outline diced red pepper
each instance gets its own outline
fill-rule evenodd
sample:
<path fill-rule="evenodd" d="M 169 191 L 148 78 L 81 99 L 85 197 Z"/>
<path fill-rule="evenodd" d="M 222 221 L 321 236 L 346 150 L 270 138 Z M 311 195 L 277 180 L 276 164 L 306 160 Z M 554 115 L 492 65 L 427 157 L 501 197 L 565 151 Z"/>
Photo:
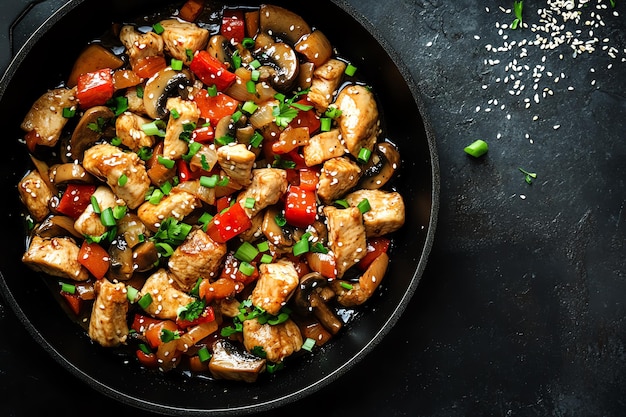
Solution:
<path fill-rule="evenodd" d="M 221 27 L 221 34 L 229 40 L 235 40 L 236 42 L 241 43 L 245 36 L 245 23 L 243 11 L 235 9 L 225 9 L 223 15 Z"/>
<path fill-rule="evenodd" d="M 84 211 L 90 203 L 91 197 L 96 189 L 96 185 L 82 184 L 68 184 L 68 185 L 56 209 L 60 213 L 72 218 L 76 220 Z"/>
<path fill-rule="evenodd" d="M 288 190 L 285 202 L 285 218 L 288 223 L 298 227 L 304 228 L 310 225 L 315 221 L 317 214 L 317 209 L 316 196 L 314 191 L 304 189 L 298 186 L 290 186 Z"/>
<path fill-rule="evenodd" d="M 156 354 L 154 353 L 147 353 L 143 352 L 140 348 L 136 351 L 136 355 L 140 363 L 144 366 L 148 368 L 156 368 L 158 364 L 158 360 Z"/>
<path fill-rule="evenodd" d="M 289 158 L 284 158 L 290 160 L 294 162 L 295 163 L 295 167 L 294 168 L 299 170 L 304 169 L 309 167 L 306 165 L 304 157 L 295 149 L 287 153 L 288 157 Z"/>
<path fill-rule="evenodd" d="M 29 152 L 33 153 L 35 150 L 37 145 L 39 145 L 41 141 L 41 137 L 35 129 L 32 130 L 26 133 L 24 138 Z"/>
<path fill-rule="evenodd" d="M 139 77 L 146 79 L 150 78 L 159 71 L 167 67 L 167 63 L 166 59 L 162 56 L 146 56 L 148 57 L 141 58 L 137 60 L 133 67 L 133 72 Z"/>
<path fill-rule="evenodd" d="M 182 159 L 178 159 L 176 162 L 176 166 L 179 179 L 182 182 L 198 179 L 201 175 L 201 170 L 193 171 L 190 167 L 188 163 Z"/>
<path fill-rule="evenodd" d="M 299 110 L 297 115 L 288 125 L 293 128 L 302 127 L 309 127 L 309 133 L 311 136 L 319 130 L 321 125 L 320 119 L 317 115 L 314 106 L 312 109 L 305 111 Z M 299 104 L 306 106 L 313 106 L 313 104 L 306 96 L 295 103 Z"/>
<path fill-rule="evenodd" d="M 214 138 L 214 130 L 211 125 L 207 125 L 194 129 L 191 136 L 191 140 L 195 142 L 202 143 L 204 144 L 213 142 Z"/>
<path fill-rule="evenodd" d="M 78 294 L 75 294 L 69 293 L 65 291 L 60 291 L 60 293 L 64 298 L 67 301 L 68 305 L 75 315 L 79 315 L 80 312 L 83 304 L 83 301 Z"/>
<path fill-rule="evenodd" d="M 216 208 L 218 213 L 223 211 L 231 206 L 231 196 L 225 196 L 217 199 L 216 204 Z"/>
<path fill-rule="evenodd" d="M 110 258 L 108 252 L 103 247 L 96 243 L 89 243 L 85 240 L 81 246 L 78 256 L 78 262 L 86 268 L 95 278 L 100 279 L 104 277 L 109 268 L 110 263 L 109 260 Z"/>
<path fill-rule="evenodd" d="M 299 186 L 303 189 L 310 191 L 315 191 L 317 187 L 319 180 L 319 170 L 311 168 L 308 168 L 299 170 Z"/>
<path fill-rule="evenodd" d="M 357 263 L 357 267 L 364 272 L 374 260 L 382 253 L 388 251 L 391 242 L 390 239 L 383 237 L 379 237 L 367 240 L 367 248 L 366 255 Z"/>
<path fill-rule="evenodd" d="M 161 335 L 164 329 L 169 331 L 174 332 L 178 331 L 179 329 L 175 322 L 171 320 L 162 320 L 148 327 L 144 333 L 145 336 L 148 343 L 151 348 L 156 348 L 164 342 L 161 339 Z"/>
<path fill-rule="evenodd" d="M 199 92 L 193 96 L 193 100 L 199 108 L 201 117 L 202 117 L 210 121 L 211 126 L 217 126 L 218 122 L 224 117 L 232 115 L 237 109 L 240 103 L 240 102 L 225 94 L 220 92 L 214 96 L 210 96 L 206 90 Z"/>
<path fill-rule="evenodd" d="M 220 276 L 220 280 L 223 279 L 230 279 L 242 284 L 246 286 L 258 278 L 259 274 L 256 261 L 251 261 L 250 263 L 254 268 L 254 272 L 249 276 L 242 273 L 239 268 L 241 262 L 235 258 L 231 251 L 227 256 L 224 262 L 224 267 Z M 240 286 L 237 289 L 239 293 L 244 287 Z"/>
<path fill-rule="evenodd" d="M 326 278 L 332 279 L 336 278 L 337 271 L 336 266 L 336 262 L 335 258 L 332 254 L 328 253 L 324 254 L 319 252 L 307 252 L 306 255 L 307 262 L 310 268 L 315 271 L 319 273 Z"/>
<path fill-rule="evenodd" d="M 207 234 L 215 241 L 219 243 L 224 243 L 250 228 L 252 224 L 250 219 L 241 204 L 235 203 L 226 210 L 215 215 L 207 227 Z"/>
<path fill-rule="evenodd" d="M 141 314 L 136 313 L 134 317 L 133 322 L 131 328 L 137 332 L 142 334 L 151 326 L 157 324 L 162 320 L 157 319 Z"/>
<path fill-rule="evenodd" d="M 190 69 L 202 82 L 208 86 L 215 85 L 220 92 L 226 89 L 235 82 L 237 76 L 233 73 L 228 71 L 227 67 L 222 62 L 218 60 L 205 50 L 201 50 L 195 54 L 190 64 Z"/>
<path fill-rule="evenodd" d="M 76 96 L 81 108 L 84 109 L 99 105 L 103 105 L 114 95 L 115 88 L 111 69 L 106 68 L 97 71 L 81 74 L 78 78 Z"/>
<path fill-rule="evenodd" d="M 210 306 L 206 306 L 202 313 L 195 319 L 190 321 L 181 319 L 177 316 L 176 323 L 180 328 L 185 329 L 189 327 L 197 325 L 202 323 L 211 322 L 215 320 L 215 314 L 213 308 Z"/>

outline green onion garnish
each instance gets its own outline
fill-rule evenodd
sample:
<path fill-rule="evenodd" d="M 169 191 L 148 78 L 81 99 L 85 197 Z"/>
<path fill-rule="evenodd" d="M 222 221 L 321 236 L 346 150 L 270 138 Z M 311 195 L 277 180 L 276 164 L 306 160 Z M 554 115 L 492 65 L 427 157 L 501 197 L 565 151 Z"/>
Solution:
<path fill-rule="evenodd" d="M 371 207 L 368 199 L 366 198 L 365 198 L 359 202 L 357 206 L 361 213 L 363 214 L 371 210 Z"/>
<path fill-rule="evenodd" d="M 75 285 L 67 283 L 60 282 L 61 286 L 61 291 L 67 293 L 71 294 L 75 294 L 76 290 L 76 289 Z"/>
<path fill-rule="evenodd" d="M 122 187 L 127 184 L 128 178 L 125 174 L 124 174 L 122 174 L 118 179 L 118 184 L 121 188 Z"/>
<path fill-rule="evenodd" d="M 349 207 L 349 203 L 344 199 L 334 200 L 334 204 L 344 208 L 348 208 Z"/>
<path fill-rule="evenodd" d="M 259 252 L 251 243 L 244 241 L 237 249 L 234 255 L 236 259 L 247 262 L 250 262 L 255 259 Z"/>
<path fill-rule="evenodd" d="M 117 205 L 113 208 L 112 213 L 113 211 L 113 217 L 117 220 L 119 220 L 123 218 L 126 214 L 127 210 L 127 206 L 123 205 Z"/>
<path fill-rule="evenodd" d="M 101 209 L 97 200 L 95 196 L 92 195 L 90 199 L 93 210 L 95 214 L 99 214 L 101 213 Z"/>
<path fill-rule="evenodd" d="M 160 34 L 161 34 L 164 32 L 164 28 L 163 27 L 160 23 L 157 23 L 152 26 L 152 27 L 155 33 Z"/>
<path fill-rule="evenodd" d="M 214 85 L 207 87 L 207 89 L 208 95 L 212 97 L 217 96 L 218 92 L 217 87 L 216 85 Z"/>
<path fill-rule="evenodd" d="M 263 263 L 267 264 L 272 262 L 273 261 L 273 257 L 271 255 L 267 254 L 263 254 L 261 258 L 260 257 L 260 262 Z"/>
<path fill-rule="evenodd" d="M 257 244 L 257 248 L 259 252 L 265 252 L 269 251 L 269 243 L 268 241 L 264 241 Z"/>
<path fill-rule="evenodd" d="M 175 162 L 175 161 L 168 158 L 162 157 L 163 156 L 158 156 L 157 159 L 158 163 L 159 163 L 169 169 L 170 169 L 174 168 Z"/>
<path fill-rule="evenodd" d="M 181 60 L 176 59 L 172 58 L 171 61 L 170 65 L 173 70 L 179 71 L 183 69 L 183 61 Z"/>
<path fill-rule="evenodd" d="M 256 93 L 256 85 L 254 81 L 254 80 L 250 79 L 252 80 L 246 82 L 246 88 L 247 92 L 252 94 Z"/>
<path fill-rule="evenodd" d="M 154 136 L 165 137 L 165 132 L 161 127 L 163 126 L 164 122 L 160 121 L 154 121 L 141 125 L 142 129 L 147 136 Z"/>
<path fill-rule="evenodd" d="M 138 302 L 138 304 L 141 308 L 145 310 L 152 302 L 153 301 L 151 296 L 150 293 L 147 293 L 141 297 Z"/>
<path fill-rule="evenodd" d="M 346 75 L 350 76 L 354 76 L 355 73 L 357 69 L 355 66 L 350 63 L 346 66 L 345 72 Z"/>
<path fill-rule="evenodd" d="M 470 155 L 477 158 L 487 153 L 488 151 L 488 144 L 484 141 L 479 139 L 479 140 L 474 141 L 473 143 L 466 147 L 464 149 L 465 152 Z"/>
<path fill-rule="evenodd" d="M 109 227 L 115 226 L 116 222 L 115 218 L 113 214 L 113 209 L 109 207 L 103 210 L 102 211 L 100 215 L 101 222 L 104 226 Z"/>
<path fill-rule="evenodd" d="M 255 267 L 249 263 L 244 261 L 240 263 L 239 270 L 242 273 L 247 276 L 251 276 L 255 271 Z"/>
<path fill-rule="evenodd" d="M 353 285 L 349 283 L 344 281 L 340 281 L 340 286 L 343 288 L 347 290 L 351 290 L 353 289 Z"/>
<path fill-rule="evenodd" d="M 311 338 L 307 338 L 304 342 L 301 348 L 307 351 L 311 352 L 313 348 L 315 345 L 315 340 Z"/>
<path fill-rule="evenodd" d="M 180 113 L 176 110 L 178 109 L 172 109 L 170 110 L 170 114 L 174 119 L 178 119 L 180 117 Z"/>
<path fill-rule="evenodd" d="M 310 232 L 309 234 L 308 232 L 303 234 L 301 238 L 293 247 L 293 252 L 294 256 L 298 256 L 303 254 L 309 252 L 309 243 L 308 239 L 310 236 Z"/>
<path fill-rule="evenodd" d="M 126 288 L 127 294 L 127 298 L 131 303 L 135 302 L 139 294 L 139 291 L 133 287 L 129 285 L 127 285 Z"/>
<path fill-rule="evenodd" d="M 264 138 L 263 137 L 258 131 L 255 131 L 255 132 L 250 141 L 250 143 L 253 147 L 258 148 L 261 144 Z"/>
<path fill-rule="evenodd" d="M 320 117 L 321 126 L 320 128 L 322 132 L 327 132 L 331 130 L 332 126 L 332 119 L 327 117 L 322 117 L 321 119 Z"/>
<path fill-rule="evenodd" d="M 199 359 L 201 362 L 205 362 L 210 359 L 212 355 L 211 354 L 206 346 L 203 346 L 202 348 L 198 350 L 198 355 Z"/>
<path fill-rule="evenodd" d="M 358 154 L 357 160 L 362 163 L 366 163 L 369 161 L 372 152 L 369 149 L 365 148 L 361 148 Z"/>
<path fill-rule="evenodd" d="M 199 182 L 201 186 L 208 188 L 214 188 L 218 185 L 217 184 L 219 178 L 217 174 L 215 174 L 211 176 L 201 176 Z"/>
<path fill-rule="evenodd" d="M 248 114 L 252 114 L 257 110 L 258 106 L 257 104 L 252 101 L 246 101 L 242 107 L 242 110 L 248 113 Z"/>
<path fill-rule="evenodd" d="M 76 113 L 76 109 L 72 107 L 66 107 L 68 108 L 63 108 L 63 110 L 62 114 L 64 118 L 70 118 L 74 117 Z"/>
<path fill-rule="evenodd" d="M 244 208 L 251 209 L 253 209 L 256 202 L 257 201 L 253 198 L 249 197 L 245 199 L 244 204 Z"/>

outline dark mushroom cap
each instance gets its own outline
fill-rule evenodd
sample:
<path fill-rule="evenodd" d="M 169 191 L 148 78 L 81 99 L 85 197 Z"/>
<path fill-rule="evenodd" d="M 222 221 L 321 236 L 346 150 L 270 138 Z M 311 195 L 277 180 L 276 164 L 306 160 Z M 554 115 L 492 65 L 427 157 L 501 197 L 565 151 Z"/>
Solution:
<path fill-rule="evenodd" d="M 164 118 L 167 114 L 167 110 L 166 106 L 168 98 L 178 96 L 185 96 L 185 92 L 186 88 L 192 85 L 193 79 L 192 74 L 187 70 L 177 71 L 169 67 L 160 71 L 147 81 L 144 91 L 144 104 L 147 115 L 154 119 Z"/>

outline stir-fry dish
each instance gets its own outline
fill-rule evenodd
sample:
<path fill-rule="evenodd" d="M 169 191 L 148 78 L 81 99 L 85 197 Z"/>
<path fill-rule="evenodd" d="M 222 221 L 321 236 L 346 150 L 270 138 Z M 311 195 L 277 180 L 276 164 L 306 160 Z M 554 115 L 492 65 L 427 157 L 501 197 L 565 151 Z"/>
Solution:
<path fill-rule="evenodd" d="M 285 366 L 288 357 L 323 351 L 322 346 L 347 331 L 348 311 L 359 308 L 374 294 L 387 272 L 392 236 L 406 222 L 403 198 L 390 185 L 401 159 L 395 145 L 382 137 L 379 111 L 373 89 L 358 79 L 358 69 L 334 50 L 328 38 L 296 13 L 277 6 L 243 7 L 214 6 L 201 0 L 188 0 L 181 8 L 149 24 L 128 23 L 113 25 L 114 45 L 93 41 L 79 55 L 66 81 L 37 98 L 23 120 L 24 142 L 34 165 L 17 185 L 30 230 L 22 261 L 57 286 L 61 301 L 83 324 L 93 343 L 107 348 L 128 347 L 142 366 L 167 372 L 178 368 L 212 378 L 252 382 Z"/>

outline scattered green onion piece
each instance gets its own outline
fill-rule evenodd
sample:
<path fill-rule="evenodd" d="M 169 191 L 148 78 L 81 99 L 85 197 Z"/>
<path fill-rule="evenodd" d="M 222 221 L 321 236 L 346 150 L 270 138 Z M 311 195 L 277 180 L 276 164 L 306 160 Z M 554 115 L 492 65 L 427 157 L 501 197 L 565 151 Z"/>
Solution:
<path fill-rule="evenodd" d="M 246 198 L 244 203 L 244 207 L 249 209 L 253 209 L 256 202 L 257 201 L 253 198 L 249 197 L 247 198 Z"/>
<path fill-rule="evenodd" d="M 320 128 L 322 132 L 327 132 L 331 130 L 332 126 L 332 119 L 327 117 L 324 117 L 320 118 L 321 125 Z"/>
<path fill-rule="evenodd" d="M 349 207 L 349 203 L 344 199 L 334 200 L 334 204 L 344 208 L 348 208 Z"/>
<path fill-rule="evenodd" d="M 139 299 L 138 304 L 141 308 L 145 310 L 152 302 L 153 301 L 151 296 L 150 293 L 146 293 Z"/>
<path fill-rule="evenodd" d="M 163 242 L 158 242 L 154 244 L 160 254 L 164 257 L 169 257 L 173 254 L 174 250 L 170 244 Z"/>
<path fill-rule="evenodd" d="M 146 161 L 150 160 L 150 159 L 152 156 L 152 149 L 149 147 L 141 147 L 137 152 L 137 154 L 141 160 Z"/>
<path fill-rule="evenodd" d="M 289 319 L 289 313 L 284 311 L 281 308 L 281 312 L 276 316 L 267 320 L 267 323 L 271 325 L 275 325 L 283 323 Z"/>
<path fill-rule="evenodd" d="M 178 109 L 172 109 L 170 110 L 170 114 L 174 119 L 178 119 L 180 117 L 180 113 L 176 110 Z"/>
<path fill-rule="evenodd" d="M 146 242 L 145 241 L 145 235 L 142 233 L 141 233 L 137 235 L 137 238 L 140 243 Z"/>
<path fill-rule="evenodd" d="M 529 172 L 520 167 L 521 168 L 517 168 L 525 175 L 525 180 L 528 184 L 532 184 L 533 179 L 537 178 L 537 174 L 533 172 Z"/>
<path fill-rule="evenodd" d="M 122 174 L 118 179 L 118 185 L 121 187 L 125 186 L 128 181 L 128 177 L 124 174 Z"/>
<path fill-rule="evenodd" d="M 127 285 L 126 288 L 127 294 L 127 298 L 131 303 L 135 302 L 139 294 L 139 291 L 135 288 L 129 285 Z"/>
<path fill-rule="evenodd" d="M 357 160 L 362 163 L 366 163 L 369 161 L 372 152 L 367 148 L 361 148 L 359 151 L 358 155 Z"/>
<path fill-rule="evenodd" d="M 313 107 L 312 105 L 308 105 L 297 103 L 291 103 L 291 107 L 293 107 L 299 110 L 304 111 L 308 111 L 312 109 Z"/>
<path fill-rule="evenodd" d="M 260 262 L 265 264 L 272 263 L 273 259 L 273 258 L 271 255 L 267 254 L 263 254 L 261 258 L 260 257 Z"/>
<path fill-rule="evenodd" d="M 172 58 L 171 61 L 170 65 L 173 70 L 179 71 L 183 69 L 183 61 L 181 60 L 176 59 Z"/>
<path fill-rule="evenodd" d="M 255 271 L 256 270 L 254 266 L 249 263 L 244 261 L 240 263 L 239 267 L 239 271 L 245 275 L 247 276 L 251 276 Z"/>
<path fill-rule="evenodd" d="M 209 360 L 212 356 L 207 347 L 205 346 L 202 347 L 202 348 L 198 350 L 198 355 L 200 362 L 205 362 Z"/>
<path fill-rule="evenodd" d="M 250 75 L 251 79 L 251 81 L 256 82 L 258 82 L 261 74 L 260 71 L 255 69 L 256 70 L 252 70 Z M 256 87 L 255 90 L 256 92 Z"/>
<path fill-rule="evenodd" d="M 189 62 L 193 60 L 194 56 L 194 51 L 191 49 L 186 49 L 185 52 L 187 59 Z"/>
<path fill-rule="evenodd" d="M 115 226 L 116 225 L 116 221 L 113 212 L 112 208 L 108 207 L 110 208 L 103 209 L 100 215 L 101 222 L 104 226 L 109 227 Z"/>
<path fill-rule="evenodd" d="M 353 285 L 349 283 L 344 281 L 340 281 L 340 286 L 343 288 L 347 290 L 351 290 L 353 289 Z"/>
<path fill-rule="evenodd" d="M 140 85 L 136 87 L 136 93 L 138 98 L 143 98 L 144 96 L 144 90 L 143 86 Z"/>
<path fill-rule="evenodd" d="M 252 79 L 246 82 L 246 88 L 247 92 L 251 94 L 255 94 L 256 92 L 256 85 L 254 81 Z"/>
<path fill-rule="evenodd" d="M 309 243 L 308 239 L 310 236 L 310 232 L 309 234 L 308 232 L 303 234 L 301 238 L 293 247 L 293 252 L 294 256 L 298 256 L 303 254 L 309 252 Z"/>
<path fill-rule="evenodd" d="M 260 61 L 257 58 L 248 64 L 252 67 L 252 68 L 257 69 L 262 65 Z"/>
<path fill-rule="evenodd" d="M 152 26 L 152 27 L 155 33 L 160 34 L 161 34 L 164 32 L 164 28 L 163 27 L 160 23 L 157 23 Z"/>
<path fill-rule="evenodd" d="M 202 144 L 198 142 L 191 142 L 188 147 L 188 153 L 182 157 L 185 161 L 189 162 L 193 157 L 193 156 L 199 152 L 202 147 Z"/>
<path fill-rule="evenodd" d="M 75 285 L 67 283 L 60 282 L 61 286 L 61 291 L 67 293 L 71 294 L 75 294 L 76 290 L 76 289 Z"/>
<path fill-rule="evenodd" d="M 268 241 L 264 241 L 257 244 L 257 248 L 259 252 L 265 252 L 269 251 L 269 243 Z"/>
<path fill-rule="evenodd" d="M 163 156 L 158 156 L 157 160 L 158 162 L 159 163 L 169 169 L 170 169 L 174 168 L 175 162 L 175 161 L 168 158 L 162 157 Z"/>
<path fill-rule="evenodd" d="M 173 186 L 169 180 L 168 180 L 159 187 L 159 188 L 163 193 L 165 195 L 169 195 L 173 187 Z"/>
<path fill-rule="evenodd" d="M 147 136 L 154 136 L 165 137 L 165 131 L 159 128 L 158 123 L 155 121 L 142 125 L 142 129 Z"/>
<path fill-rule="evenodd" d="M 477 158 L 487 153 L 488 151 L 488 144 L 484 141 L 479 139 L 479 140 L 474 141 L 473 143 L 466 147 L 464 149 L 465 152 L 470 155 Z"/>
<path fill-rule="evenodd" d="M 111 99 L 106 102 L 107 107 L 111 109 L 116 117 L 128 110 L 128 98 L 124 96 L 119 96 Z"/>
<path fill-rule="evenodd" d="M 346 66 L 344 73 L 349 76 L 354 76 L 357 69 L 355 66 L 350 63 Z"/>
<path fill-rule="evenodd" d="M 113 217 L 117 220 L 119 220 L 123 218 L 126 214 L 127 210 L 127 206 L 123 205 L 117 205 L 113 208 L 112 213 L 113 211 Z"/>
<path fill-rule="evenodd" d="M 242 115 L 243 115 L 241 111 L 238 110 L 232 114 L 231 119 L 234 123 L 236 123 L 241 119 Z"/>
<path fill-rule="evenodd" d="M 99 214 L 101 213 L 101 209 L 99 204 L 95 196 L 92 195 L 90 199 L 93 210 L 95 214 Z"/>
<path fill-rule="evenodd" d="M 341 110 L 334 106 L 329 106 L 325 113 L 325 116 L 329 117 L 332 119 L 336 119 L 341 116 L 342 112 Z"/>
<path fill-rule="evenodd" d="M 258 131 L 255 131 L 255 132 L 250 141 L 250 143 L 253 147 L 258 148 L 261 144 L 264 138 L 263 137 Z"/>
<path fill-rule="evenodd" d="M 257 104 L 252 101 L 247 101 L 243 104 L 242 109 L 242 110 L 249 114 L 252 114 L 257 110 L 258 106 Z"/>
<path fill-rule="evenodd" d="M 64 118 L 69 118 L 67 119 L 74 117 L 76 113 L 76 109 L 72 107 L 65 107 L 67 108 L 63 108 L 63 113 L 62 113 Z"/>
<path fill-rule="evenodd" d="M 218 180 L 218 176 L 219 175 L 215 174 L 211 176 L 201 176 L 200 179 L 200 185 L 207 188 L 215 188 L 217 184 Z"/>
<path fill-rule="evenodd" d="M 231 143 L 235 142 L 235 139 L 227 135 L 220 138 L 215 139 L 214 142 L 219 145 L 222 146 L 229 145 L 227 144 Z"/>
<path fill-rule="evenodd" d="M 234 255 L 236 259 L 246 262 L 250 262 L 255 259 L 259 252 L 251 243 L 244 241 L 237 249 Z"/>
<path fill-rule="evenodd" d="M 228 185 L 229 181 L 229 177 L 225 176 L 219 179 L 216 185 L 222 187 L 224 187 Z M 234 203 L 234 199 L 233 202 L 230 204 Z"/>
<path fill-rule="evenodd" d="M 119 147 L 122 143 L 122 139 L 116 136 L 117 137 L 112 138 L 110 143 L 114 146 L 118 146 Z"/>
<path fill-rule="evenodd" d="M 371 207 L 368 199 L 366 198 L 365 198 L 359 202 L 357 206 L 358 208 L 362 214 L 366 213 L 371 210 Z"/>
<path fill-rule="evenodd" d="M 216 85 L 214 85 L 207 87 L 207 89 L 208 95 L 212 97 L 217 96 L 218 92 L 217 87 Z"/>
<path fill-rule="evenodd" d="M 329 252 L 328 248 L 324 247 L 321 242 L 316 242 L 315 244 L 311 246 L 310 251 L 313 252 L 319 253 L 326 254 Z"/>
<path fill-rule="evenodd" d="M 282 227 L 286 225 L 287 223 L 287 222 L 284 216 L 284 213 L 280 212 L 282 213 L 278 213 L 275 217 L 275 221 L 279 227 Z"/>
<path fill-rule="evenodd" d="M 244 46 L 246 48 L 250 48 L 254 46 L 255 44 L 255 40 L 249 37 L 245 37 L 242 41 L 242 46 Z"/>
<path fill-rule="evenodd" d="M 163 192 L 159 189 L 155 189 L 152 193 L 148 200 L 151 204 L 155 205 L 159 204 L 162 199 L 164 196 Z"/>
<path fill-rule="evenodd" d="M 315 345 L 315 340 L 311 338 L 307 338 L 304 342 L 301 348 L 307 351 L 311 352 L 313 348 Z"/>
<path fill-rule="evenodd" d="M 238 51 L 235 51 L 232 56 L 231 59 L 233 65 L 233 69 L 235 69 L 235 70 L 241 67 L 242 59 Z"/>

